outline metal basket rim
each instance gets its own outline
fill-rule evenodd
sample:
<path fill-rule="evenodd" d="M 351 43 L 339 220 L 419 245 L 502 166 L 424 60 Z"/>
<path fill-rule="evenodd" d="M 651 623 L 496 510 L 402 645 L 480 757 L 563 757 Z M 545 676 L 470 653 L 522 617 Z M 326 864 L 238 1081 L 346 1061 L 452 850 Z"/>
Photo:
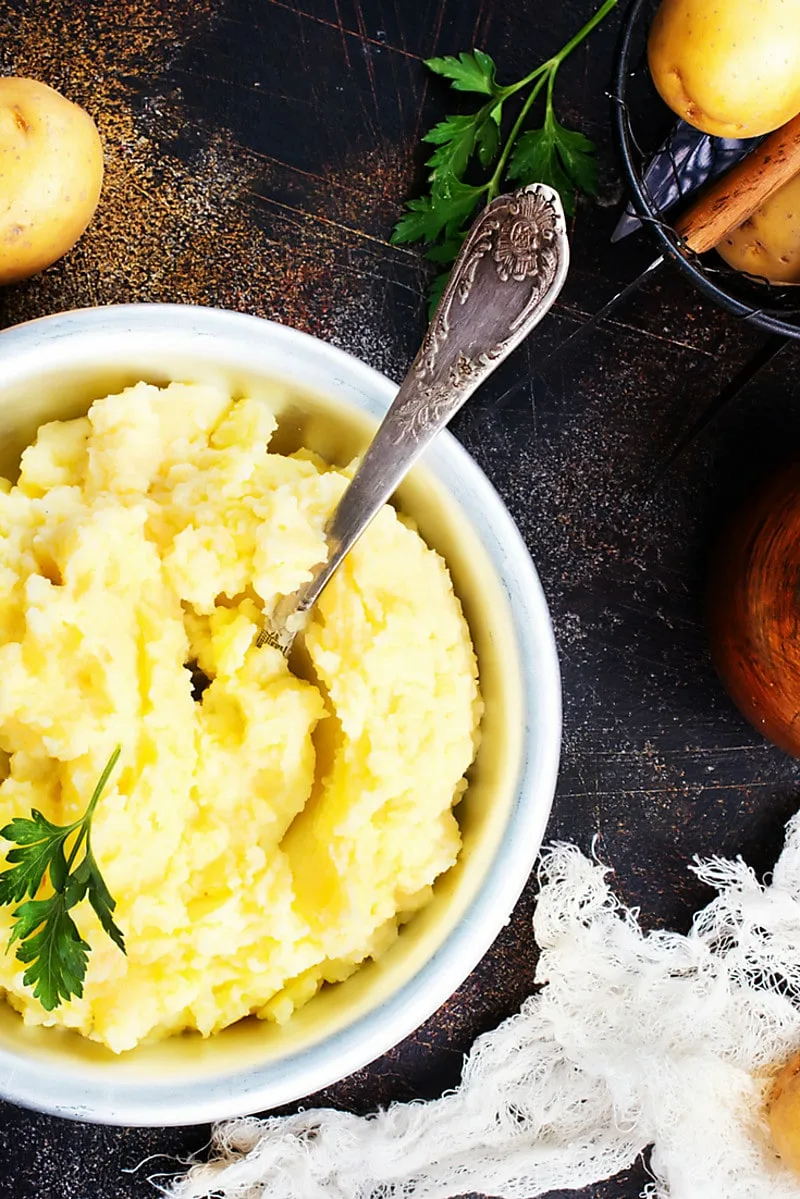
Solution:
<path fill-rule="evenodd" d="M 634 158 L 628 114 L 627 93 L 628 81 L 635 72 L 631 63 L 634 36 L 638 30 L 638 22 L 647 0 L 633 0 L 625 16 L 617 50 L 612 92 L 613 112 L 613 126 L 630 192 L 630 197 L 633 207 L 649 234 L 689 280 L 708 298 L 744 322 L 793 339 L 800 339 L 800 326 L 762 309 L 753 308 L 719 287 L 684 254 L 676 234 L 670 235 L 660 210 L 652 204 L 643 186 Z"/>

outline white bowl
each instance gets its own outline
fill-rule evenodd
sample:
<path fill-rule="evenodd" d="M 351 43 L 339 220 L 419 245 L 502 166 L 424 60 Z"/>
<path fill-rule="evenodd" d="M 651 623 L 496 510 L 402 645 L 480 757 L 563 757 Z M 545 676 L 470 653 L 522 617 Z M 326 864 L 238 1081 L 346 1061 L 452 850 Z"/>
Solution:
<path fill-rule="evenodd" d="M 465 979 L 506 923 L 538 854 L 553 798 L 560 745 L 560 680 L 551 623 L 537 574 L 512 519 L 484 475 L 452 436 L 443 432 L 399 491 L 397 503 L 414 517 L 424 537 L 445 556 L 466 612 L 478 656 L 486 708 L 482 742 L 459 813 L 464 843 L 458 864 L 437 882 L 431 903 L 410 921 L 388 953 L 341 984 L 324 989 L 283 1027 L 248 1019 L 207 1040 L 188 1033 L 117 1056 L 72 1032 L 25 1027 L 16 1013 L 0 1000 L 0 1096 L 60 1116 L 113 1124 L 153 1126 L 195 1123 L 272 1109 L 331 1084 L 387 1051 L 427 1019 Z M 302 333 L 249 316 L 208 309 L 166 305 L 132 305 L 66 313 L 21 325 L 0 334 L 0 473 L 14 477 L 20 453 L 44 421 L 81 415 L 93 399 L 141 379 L 217 382 L 235 394 L 273 392 L 276 379 L 285 389 L 278 434 L 287 450 L 302 442 L 343 463 L 360 450 L 396 392 L 395 385 L 354 358 Z"/>

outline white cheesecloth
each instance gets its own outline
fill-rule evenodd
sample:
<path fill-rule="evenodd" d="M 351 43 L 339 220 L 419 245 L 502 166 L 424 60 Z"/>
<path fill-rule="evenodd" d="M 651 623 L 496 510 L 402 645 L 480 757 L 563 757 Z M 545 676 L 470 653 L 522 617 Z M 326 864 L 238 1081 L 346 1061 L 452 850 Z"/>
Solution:
<path fill-rule="evenodd" d="M 800 1180 L 785 1168 L 770 1147 L 762 1106 L 771 1071 L 800 1046 L 800 814 L 788 825 L 786 845 L 767 886 L 742 861 L 700 860 L 691 868 L 719 893 L 696 917 L 689 935 L 642 931 L 636 913 L 619 904 L 608 883 L 609 870 L 567 845 L 556 844 L 543 854 L 534 930 L 541 952 L 535 980 L 542 988 L 525 1002 L 520 1012 L 477 1040 L 465 1062 L 461 1086 L 435 1101 L 396 1104 L 367 1118 L 330 1110 L 309 1110 L 293 1116 L 237 1120 L 216 1126 L 209 1163 L 196 1164 L 164 1192 L 176 1199 L 450 1199 L 472 1192 L 509 1199 L 532 1199 L 551 1190 L 580 1188 L 624 1170 L 650 1145 L 652 1180 L 644 1194 L 657 1199 L 800 1199 Z"/>

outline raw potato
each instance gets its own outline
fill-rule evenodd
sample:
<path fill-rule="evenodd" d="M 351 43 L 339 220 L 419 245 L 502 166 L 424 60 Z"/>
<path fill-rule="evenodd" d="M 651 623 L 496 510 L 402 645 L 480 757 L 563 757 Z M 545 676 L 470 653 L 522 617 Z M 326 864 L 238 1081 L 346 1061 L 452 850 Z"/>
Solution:
<path fill-rule="evenodd" d="M 800 284 L 800 176 L 797 176 L 777 192 L 755 213 L 717 247 L 719 253 L 728 264 L 738 270 L 766 278 L 770 282 L 784 284 Z"/>
<path fill-rule="evenodd" d="M 85 111 L 43 83 L 28 78 L 0 77 L 0 284 L 8 284 L 36 274 L 65 254 L 83 233 L 97 207 L 103 179 L 103 151 L 99 133 L 91 117 Z"/>
<path fill-rule="evenodd" d="M 774 1147 L 785 1164 L 800 1175 L 800 1054 L 796 1054 L 783 1068 L 776 1078 L 770 1095 L 768 1107 L 768 1121 Z"/>
<path fill-rule="evenodd" d="M 662 0 L 651 29 L 648 47 L 649 65 L 656 87 L 667 104 L 690 124 L 714 136 L 745 138 L 765 134 L 790 120 L 800 109 L 800 4 L 795 0 Z"/>

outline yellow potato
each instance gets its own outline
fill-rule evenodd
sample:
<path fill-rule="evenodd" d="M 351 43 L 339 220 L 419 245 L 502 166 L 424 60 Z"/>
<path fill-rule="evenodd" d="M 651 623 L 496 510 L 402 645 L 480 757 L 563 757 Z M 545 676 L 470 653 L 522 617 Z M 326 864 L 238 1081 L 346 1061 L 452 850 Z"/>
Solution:
<path fill-rule="evenodd" d="M 717 247 L 718 252 L 729 265 L 738 270 L 763 277 L 774 283 L 800 283 L 800 175 L 781 188 L 757 211 Z"/>
<path fill-rule="evenodd" d="M 796 0 L 662 0 L 651 29 L 648 46 L 649 65 L 656 87 L 667 104 L 690 124 L 714 136 L 748 138 L 766 133 L 789 121 L 800 109 L 800 5 Z"/>
<path fill-rule="evenodd" d="M 63 256 L 84 232 L 97 206 L 103 179 L 103 151 L 99 133 L 91 117 L 85 111 L 43 83 L 28 78 L 0 77 L 0 285 L 30 277 Z"/>
<path fill-rule="evenodd" d="M 768 1122 L 774 1147 L 786 1166 L 800 1174 L 800 1054 L 796 1054 L 783 1068 L 776 1078 L 768 1100 Z"/>
<path fill-rule="evenodd" d="M 249 1015 L 283 1022 L 326 983 L 343 979 L 387 949 L 411 914 L 429 902 L 434 881 L 457 862 L 462 840 L 453 807 L 461 800 L 477 743 L 482 706 L 470 633 L 444 561 L 387 505 L 326 589 L 303 637 L 312 682 L 295 677 L 280 652 L 254 646 L 263 608 L 295 590 L 324 553 L 326 524 L 347 483 L 346 475 L 306 456 L 283 456 L 270 444 L 285 389 L 277 383 L 270 398 L 236 397 L 202 384 L 139 385 L 93 403 L 86 418 L 45 424 L 23 456 L 16 486 L 0 479 L 0 738 L 0 827 L 35 808 L 63 824 L 81 812 L 116 741 L 126 754 L 92 823 L 92 847 L 126 938 L 126 957 L 104 935 L 90 904 L 79 904 L 74 914 L 80 934 L 91 947 L 83 995 L 48 1013 L 33 996 L 14 953 L 5 954 L 14 906 L 0 905 L 0 991 L 28 1024 L 65 1025 L 124 1053 L 142 1039 L 196 1028 L 206 1036 Z M 197 702 L 185 662 L 196 662 L 210 683 Z"/>

